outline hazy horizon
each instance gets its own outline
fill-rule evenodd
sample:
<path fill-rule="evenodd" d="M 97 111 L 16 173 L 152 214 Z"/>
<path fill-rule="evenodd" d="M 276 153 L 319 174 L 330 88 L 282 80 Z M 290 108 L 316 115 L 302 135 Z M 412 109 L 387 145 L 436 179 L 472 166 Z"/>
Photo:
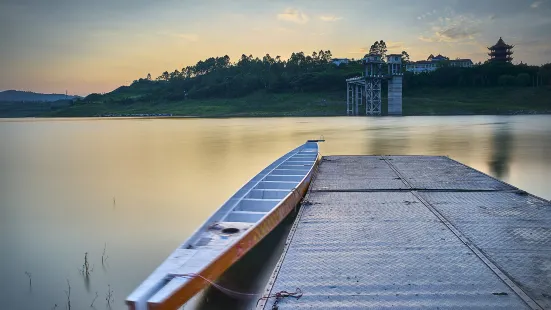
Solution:
<path fill-rule="evenodd" d="M 501 36 L 507 43 L 515 45 L 514 61 L 537 65 L 551 62 L 551 1 L 513 0 L 460 1 L 456 0 L 392 1 L 373 0 L 369 1 L 350 0 L 341 2 L 297 1 L 197 1 L 167 0 L 75 1 L 5 0 L 0 5 L 0 65 L 3 69 L 0 74 L 0 91 L 11 89 L 44 93 L 66 93 L 77 95 L 108 92 L 150 73 L 154 77 L 190 65 L 209 57 L 229 55 L 234 63 L 243 53 L 261 58 L 267 53 L 287 59 L 292 52 L 330 50 L 334 58 L 358 58 L 363 56 L 375 40 L 385 40 L 390 52 L 407 51 L 413 60 L 426 59 L 429 54 L 442 54 L 451 58 L 470 58 L 475 62 L 487 60 L 487 46 L 493 45 Z"/>

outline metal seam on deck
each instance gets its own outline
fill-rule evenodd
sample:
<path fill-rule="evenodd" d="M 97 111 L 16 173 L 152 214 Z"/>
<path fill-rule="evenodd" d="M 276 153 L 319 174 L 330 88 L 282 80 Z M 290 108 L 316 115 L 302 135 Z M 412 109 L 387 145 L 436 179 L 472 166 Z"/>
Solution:
<path fill-rule="evenodd" d="M 320 187 L 323 189 L 313 189 L 316 179 L 321 176 L 317 174 L 322 171 L 317 171 L 305 198 L 305 201 L 318 196 L 309 197 L 312 192 L 316 194 L 345 193 L 372 193 L 383 192 L 390 193 L 394 192 L 397 194 L 410 193 L 418 202 L 423 204 L 422 208 L 428 210 L 432 216 L 436 216 L 435 223 L 440 223 L 446 225 L 440 229 L 449 231 L 451 239 L 459 240 L 459 244 L 468 252 L 477 255 L 473 259 L 477 260 L 483 264 L 478 264 L 485 275 L 487 273 L 493 277 L 495 282 L 500 282 L 503 289 L 512 290 L 508 295 L 515 296 L 517 302 L 516 307 L 520 308 L 521 305 L 525 305 L 531 309 L 542 309 L 544 308 L 536 298 L 529 296 L 526 292 L 534 293 L 527 288 L 521 288 L 522 281 L 518 284 L 512 280 L 508 273 L 505 273 L 501 268 L 508 271 L 507 266 L 500 265 L 499 267 L 493 263 L 494 257 L 482 251 L 481 249 L 487 250 L 482 245 L 479 250 L 480 244 L 474 244 L 469 237 L 456 227 L 463 227 L 456 223 L 452 224 L 447 218 L 448 215 L 439 206 L 438 201 L 432 201 L 431 195 L 441 195 L 438 193 L 475 193 L 501 195 L 501 193 L 528 195 L 542 200 L 547 202 L 549 201 L 527 193 L 522 190 L 494 178 L 473 168 L 444 156 L 429 156 L 437 158 L 444 158 L 460 166 L 485 177 L 506 186 L 502 187 L 474 189 L 464 188 L 460 189 L 454 188 L 445 189 L 435 188 L 426 188 L 415 187 L 411 185 L 416 183 L 415 174 L 409 177 L 414 177 L 411 184 L 404 176 L 411 172 L 407 165 L 402 167 L 402 162 L 398 159 L 400 156 L 385 157 L 385 155 L 367 156 L 383 160 L 389 168 L 388 172 L 393 171 L 403 182 L 394 182 L 397 184 L 404 184 L 407 188 L 393 188 L 373 189 L 324 189 L 327 187 Z M 285 261 L 291 259 L 293 252 L 293 246 L 300 238 L 302 220 L 308 213 L 309 208 L 300 208 L 285 244 L 284 251 L 277 264 L 275 269 L 270 278 L 270 282 L 265 290 L 267 294 L 283 289 L 291 289 L 287 287 L 290 283 L 283 286 L 278 286 L 277 283 L 288 281 L 285 269 L 286 264 Z M 270 300 L 263 300 L 256 309 L 263 309 L 270 305 Z M 338 159 L 323 159 L 329 162 L 338 161 Z M 350 185 L 355 184 L 353 187 L 357 187 L 357 183 L 351 182 Z M 396 160 L 396 167 L 391 161 Z M 362 177 L 356 173 L 355 177 Z M 345 160 L 344 164 L 349 164 Z M 512 274 L 516 277 L 518 274 Z M 496 261 L 501 264 L 500 260 Z M 468 248 L 464 248 L 465 244 Z"/>
<path fill-rule="evenodd" d="M 531 196 L 547 202 L 551 204 L 551 200 L 546 199 L 536 195 L 529 193 L 523 190 L 505 182 L 485 173 L 471 167 L 453 159 L 448 156 L 445 157 L 448 158 L 448 159 L 471 170 L 481 174 L 498 182 L 510 187 L 514 188 L 514 190 L 508 191 L 502 190 L 498 190 L 496 191 L 504 192 L 525 193 Z"/>
<path fill-rule="evenodd" d="M 278 275 L 294 236 L 303 213 L 304 208 L 300 207 L 298 211 L 297 215 L 294 221 L 288 236 L 282 253 L 268 281 L 268 284 L 263 294 L 256 307 L 256 309 L 264 309 L 265 305 L 269 300 L 269 298 L 263 298 L 271 295 L 271 292 L 277 279 Z M 320 156 L 320 162 L 316 167 L 311 180 L 310 187 L 315 181 L 319 172 L 319 166 L 323 158 L 318 151 L 318 156 Z M 302 206 L 305 201 L 307 201 L 311 191 L 308 190 L 305 196 L 298 206 Z"/>
<path fill-rule="evenodd" d="M 313 189 L 309 191 L 312 192 L 321 193 L 328 192 L 326 193 L 333 192 L 409 192 L 413 190 L 428 192 L 434 192 L 467 193 L 490 192 L 511 193 L 515 193 L 524 192 L 521 190 L 510 190 L 488 189 L 430 189 L 411 187 L 412 188 L 398 189 L 389 188 L 387 189 Z"/>
<path fill-rule="evenodd" d="M 404 184 L 410 187 L 410 192 L 426 207 L 462 242 L 487 266 L 509 287 L 532 309 L 537 310 L 543 310 L 543 308 L 533 299 L 529 296 L 508 276 L 498 267 L 475 245 L 458 229 L 448 220 L 433 206 L 419 195 L 417 190 L 414 190 L 412 186 L 394 165 L 384 156 L 382 156 L 383 159 L 396 174 L 400 177 Z M 507 183 L 497 180 L 505 185 Z M 471 169 L 476 171 L 475 169 L 468 167 Z"/>
<path fill-rule="evenodd" d="M 294 236 L 304 209 L 300 208 L 298 212 L 297 216 L 292 226 L 288 236 L 281 256 L 273 270 L 267 286 L 262 297 L 258 303 L 257 308 L 265 309 L 264 308 L 269 299 L 264 297 L 270 296 L 275 283 L 279 274 L 279 272 L 283 263 L 291 243 Z"/>
<path fill-rule="evenodd" d="M 520 189 L 494 177 L 475 169 L 471 167 L 453 159 L 449 157 L 445 157 L 447 158 L 453 162 L 454 162 L 475 172 L 479 173 L 500 183 L 507 186 L 515 188 L 516 190 L 520 190 Z"/>
<path fill-rule="evenodd" d="M 414 190 L 413 189 L 413 186 L 408 182 L 404 175 L 401 174 L 398 170 L 386 157 L 387 156 L 381 156 L 381 157 L 384 161 L 396 174 L 404 184 L 405 185 L 409 187 L 410 188 L 405 190 L 410 191 Z"/>
<path fill-rule="evenodd" d="M 532 309 L 537 310 L 543 310 L 543 308 L 534 300 L 523 291 L 519 286 L 488 258 L 464 235 L 435 208 L 428 202 L 421 197 L 416 191 L 410 192 L 427 207 L 434 215 L 438 217 L 441 222 L 446 225 L 449 230 L 450 230 L 480 259 L 508 286 Z"/>

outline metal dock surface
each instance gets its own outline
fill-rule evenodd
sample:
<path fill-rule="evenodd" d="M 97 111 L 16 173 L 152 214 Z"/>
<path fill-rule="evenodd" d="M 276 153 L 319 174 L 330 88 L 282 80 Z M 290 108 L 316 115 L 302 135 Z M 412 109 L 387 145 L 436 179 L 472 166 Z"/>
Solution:
<path fill-rule="evenodd" d="M 495 179 L 446 157 L 428 156 L 328 156 L 323 158 L 317 175 L 304 201 L 291 231 L 284 252 L 263 295 L 273 297 L 261 300 L 257 309 L 382 309 L 386 308 L 409 309 L 551 309 L 551 203 Z M 297 299 L 292 297 L 276 298 L 276 292 L 295 292 L 298 287 L 304 295 Z"/>

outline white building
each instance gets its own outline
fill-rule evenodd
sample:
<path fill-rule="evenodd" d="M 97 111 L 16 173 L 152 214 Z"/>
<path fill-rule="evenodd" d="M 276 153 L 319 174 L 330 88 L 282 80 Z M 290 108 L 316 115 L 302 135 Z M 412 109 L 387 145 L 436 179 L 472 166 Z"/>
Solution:
<path fill-rule="evenodd" d="M 449 61 L 449 65 L 453 67 L 472 67 L 473 65 L 473 63 L 471 59 L 457 59 L 455 60 L 451 60 Z"/>
<path fill-rule="evenodd" d="M 436 62 L 428 61 L 417 61 L 415 62 L 411 62 L 406 64 L 406 71 L 416 73 L 430 72 L 436 70 L 437 68 L 437 64 Z"/>
<path fill-rule="evenodd" d="M 349 63 L 349 59 L 345 58 L 334 58 L 330 61 L 333 61 L 331 62 L 337 66 L 340 66 L 342 64 L 347 64 Z"/>
<path fill-rule="evenodd" d="M 449 60 L 449 58 L 441 55 L 434 56 L 431 54 L 426 61 L 421 61 L 411 62 L 406 65 L 406 71 L 412 72 L 416 74 L 426 72 L 430 72 L 434 71 L 440 67 L 447 65 L 453 67 L 472 67 L 473 63 L 471 59 L 463 59 Z"/>

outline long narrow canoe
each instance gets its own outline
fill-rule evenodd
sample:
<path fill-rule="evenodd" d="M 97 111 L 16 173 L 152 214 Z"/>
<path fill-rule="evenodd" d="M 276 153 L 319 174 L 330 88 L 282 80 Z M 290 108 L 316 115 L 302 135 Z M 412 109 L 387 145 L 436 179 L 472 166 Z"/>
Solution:
<path fill-rule="evenodd" d="M 126 300 L 129 309 L 135 310 L 156 309 L 176 309 L 186 302 L 216 279 L 226 270 L 252 248 L 279 224 L 296 206 L 305 194 L 319 160 L 317 140 L 310 140 L 286 154 L 267 167 L 242 187 L 207 220 L 194 234 L 171 254 Z"/>

